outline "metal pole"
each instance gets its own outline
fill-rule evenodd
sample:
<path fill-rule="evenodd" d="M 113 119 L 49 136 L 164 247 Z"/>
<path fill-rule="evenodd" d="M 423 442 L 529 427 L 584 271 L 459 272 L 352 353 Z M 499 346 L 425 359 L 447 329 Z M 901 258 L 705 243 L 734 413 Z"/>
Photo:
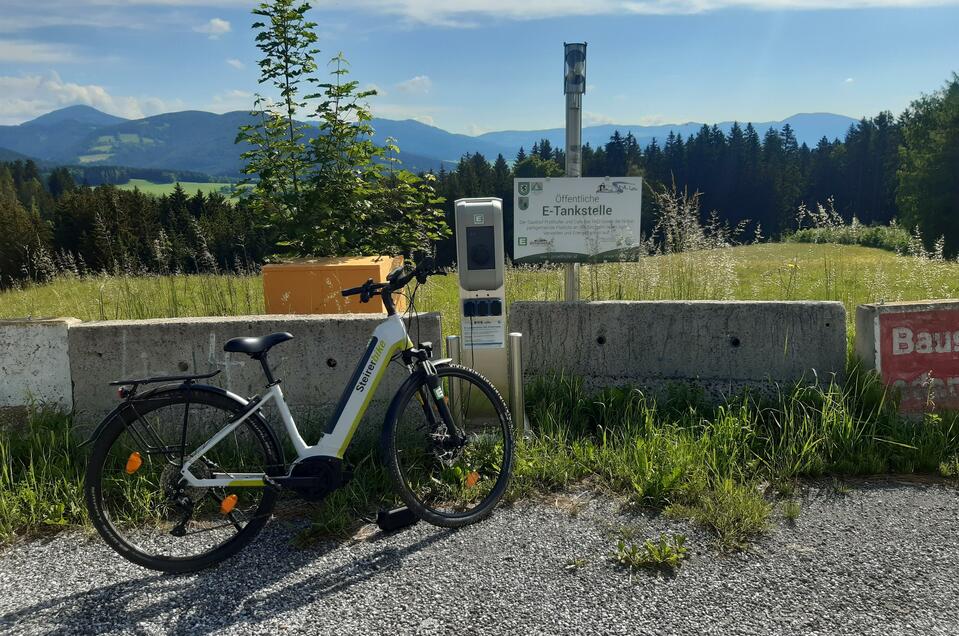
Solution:
<path fill-rule="evenodd" d="M 565 177 L 581 177 L 582 171 L 582 93 L 576 92 L 566 92 L 566 144 Z M 568 263 L 565 267 L 565 274 L 564 297 L 567 302 L 573 302 L 579 300 L 579 263 Z"/>
<path fill-rule="evenodd" d="M 510 389 L 509 393 L 510 409 L 515 426 L 522 426 L 523 437 L 529 437 L 531 433 L 529 423 L 526 418 L 525 411 L 525 401 L 524 378 L 522 355 L 522 333 L 512 332 L 508 334 L 509 348 L 509 383 Z"/>
<path fill-rule="evenodd" d="M 460 340 L 460 336 L 456 335 L 448 335 L 446 338 L 446 354 L 451 360 L 453 364 L 459 364 L 461 359 Z M 449 399 L 450 404 L 458 405 L 459 382 L 451 378 L 447 388 L 450 394 Z M 454 422 L 458 425 L 462 425 L 461 419 L 461 415 L 464 405 L 459 405 L 458 407 L 454 406 L 453 414 Z"/>
<path fill-rule="evenodd" d="M 446 355 L 451 359 L 454 364 L 459 364 L 461 356 L 460 355 L 460 336 L 456 335 L 448 335 L 446 338 Z"/>

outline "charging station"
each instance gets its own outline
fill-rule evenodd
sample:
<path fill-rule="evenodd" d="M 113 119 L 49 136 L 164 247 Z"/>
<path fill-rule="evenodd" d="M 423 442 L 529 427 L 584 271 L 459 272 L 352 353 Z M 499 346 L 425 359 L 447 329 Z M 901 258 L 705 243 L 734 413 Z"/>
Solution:
<path fill-rule="evenodd" d="M 506 328 L 505 277 L 505 255 L 502 200 L 498 198 L 466 198 L 455 201 L 455 220 L 460 306 L 460 358 L 464 364 L 473 368 L 491 380 L 504 395 L 509 392 Z"/>

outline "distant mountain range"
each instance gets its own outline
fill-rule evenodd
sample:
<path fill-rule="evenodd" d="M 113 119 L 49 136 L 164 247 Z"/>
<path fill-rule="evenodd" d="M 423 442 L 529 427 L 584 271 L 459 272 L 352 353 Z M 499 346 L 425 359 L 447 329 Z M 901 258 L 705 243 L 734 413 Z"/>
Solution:
<path fill-rule="evenodd" d="M 250 114 L 243 111 L 216 114 L 199 111 L 169 113 L 133 120 L 116 117 L 87 106 L 78 105 L 56 110 L 19 125 L 0 126 L 0 160 L 30 157 L 48 163 L 68 165 L 107 165 L 201 172 L 214 176 L 235 177 L 240 174 L 242 148 L 234 143 L 239 126 L 251 122 Z M 554 147 L 563 147 L 565 132 L 560 128 L 532 131 L 503 131 L 474 136 L 456 134 L 413 120 L 376 119 L 372 121 L 378 143 L 393 137 L 401 149 L 401 160 L 411 170 L 425 170 L 454 165 L 463 154 L 479 152 L 492 161 L 500 152 L 511 161 L 521 146 L 529 151 L 533 144 L 546 137 Z M 780 128 L 787 123 L 793 128 L 799 142 L 813 145 L 824 136 L 830 139 L 843 137 L 854 119 L 829 113 L 796 114 L 782 121 L 753 123 L 761 136 L 770 127 Z M 650 126 L 608 124 L 583 128 L 583 141 L 596 146 L 606 143 L 615 130 L 632 133 L 643 147 L 655 138 L 661 143 L 671 131 L 687 136 L 696 132 L 703 124 L 690 122 L 685 124 Z M 732 127 L 732 121 L 717 124 L 726 133 Z"/>

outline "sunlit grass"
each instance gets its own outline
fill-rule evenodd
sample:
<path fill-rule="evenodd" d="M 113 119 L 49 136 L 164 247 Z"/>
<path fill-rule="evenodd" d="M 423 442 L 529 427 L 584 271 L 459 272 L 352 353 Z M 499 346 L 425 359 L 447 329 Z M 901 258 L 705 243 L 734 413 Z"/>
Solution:
<path fill-rule="evenodd" d="M 647 257 L 637 262 L 581 266 L 580 284 L 582 300 L 831 300 L 844 302 L 850 324 L 857 305 L 862 303 L 959 297 L 959 263 L 904 256 L 873 248 L 825 244 L 775 243 Z M 261 276 L 215 275 L 61 277 L 52 283 L 0 292 L 0 318 L 35 317 L 74 317 L 83 320 L 133 319 L 200 316 L 253 315 L 265 313 Z M 506 269 L 507 304 L 517 300 L 558 300 L 563 298 L 563 271 L 560 267 L 544 268 L 519 267 Z M 459 333 L 457 277 L 454 271 L 447 277 L 434 277 L 417 293 L 417 310 L 442 313 L 444 334 Z"/>

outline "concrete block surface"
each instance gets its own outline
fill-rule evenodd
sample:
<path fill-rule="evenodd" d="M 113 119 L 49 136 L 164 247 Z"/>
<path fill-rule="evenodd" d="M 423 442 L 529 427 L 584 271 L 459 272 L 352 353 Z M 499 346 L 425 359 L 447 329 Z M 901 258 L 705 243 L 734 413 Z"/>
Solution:
<path fill-rule="evenodd" d="M 108 385 L 111 380 L 192 373 L 222 372 L 209 381 L 246 398 L 264 392 L 266 381 L 259 363 L 244 354 L 225 353 L 222 346 L 230 337 L 259 336 L 286 330 L 295 336 L 293 340 L 279 344 L 270 350 L 269 361 L 275 377 L 281 380 L 284 393 L 298 423 L 306 427 L 324 425 L 365 350 L 373 331 L 384 316 L 350 315 L 284 315 L 89 322 L 76 325 L 69 331 L 70 355 L 75 410 L 83 423 L 95 423 L 117 404 L 116 389 Z M 376 429 L 392 394 L 407 374 L 405 367 L 395 364 L 378 388 L 366 420 L 375 419 Z M 410 338 L 441 342 L 440 314 L 420 314 L 418 331 L 415 323 L 410 329 Z M 276 413 L 267 407 L 267 415 Z"/>
<path fill-rule="evenodd" d="M 81 323 L 74 318 L 34 319 L 0 321 L 0 408 L 11 412 L 24 413 L 23 407 L 33 404 L 52 407 L 68 411 L 73 408 L 67 338 L 69 326 Z"/>
<path fill-rule="evenodd" d="M 527 376 L 561 371 L 582 377 L 592 388 L 628 384 L 659 389 L 672 382 L 694 381 L 715 395 L 736 391 L 747 386 L 767 386 L 771 383 L 820 382 L 843 378 L 846 360 L 845 308 L 838 302 L 663 301 L 604 301 L 600 302 L 515 302 L 510 309 L 510 330 L 523 332 L 525 372 Z"/>

